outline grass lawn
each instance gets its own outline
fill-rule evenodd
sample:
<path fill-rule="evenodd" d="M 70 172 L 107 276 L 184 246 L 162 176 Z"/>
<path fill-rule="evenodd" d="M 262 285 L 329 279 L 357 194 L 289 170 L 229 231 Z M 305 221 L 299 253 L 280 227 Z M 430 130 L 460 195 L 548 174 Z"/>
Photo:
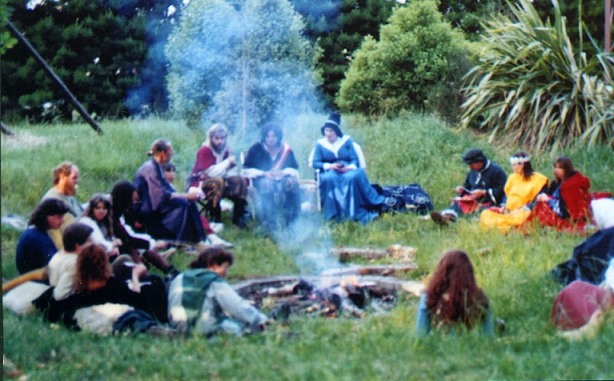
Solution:
<path fill-rule="evenodd" d="M 475 266 L 478 282 L 488 295 L 495 317 L 505 320 L 506 330 L 488 338 L 475 333 L 447 336 L 436 332 L 424 339 L 417 339 L 414 332 L 417 298 L 404 294 L 390 313 L 358 319 L 344 316 L 334 319 L 292 316 L 288 326 L 274 324 L 265 333 L 244 337 L 221 336 L 210 342 L 201 337 L 171 340 L 149 337 L 100 337 L 44 323 L 38 315 L 21 318 L 3 309 L 3 353 L 14 365 L 4 367 L 22 371 L 29 380 L 351 380 L 460 379 L 613 379 L 614 371 L 611 346 L 614 341 L 614 317 L 610 313 L 604 328 L 593 341 L 570 342 L 558 336 L 548 322 L 552 301 L 562 287 L 551 280 L 548 271 L 571 256 L 572 249 L 583 240 L 582 236 L 538 228 L 526 236 L 513 232 L 507 235 L 482 230 L 474 219 L 464 219 L 445 230 L 412 214 L 385 215 L 367 226 L 351 223 L 328 225 L 313 215 L 308 225 L 315 233 L 311 243 L 382 248 L 394 243 L 417 247 L 418 270 L 405 276 L 409 279 L 424 280 L 443 252 L 457 247 L 468 252 Z M 206 133 L 189 129 L 177 122 L 152 119 L 101 123 L 105 134 L 99 137 L 87 125 L 13 126 L 16 136 L 2 136 L 1 165 L 2 215 L 17 214 L 27 218 L 46 190 L 51 186 L 53 168 L 63 160 L 74 161 L 81 169 L 78 198 L 83 202 L 96 192 L 108 192 L 116 181 L 132 178 L 156 137 L 167 137 L 173 144 L 177 174 L 176 184 L 180 189 Z M 369 121 L 356 116 L 344 116 L 343 130 L 361 144 L 367 158 L 370 181 L 384 185 L 419 183 L 431 196 L 437 210 L 447 206 L 454 186 L 463 182 L 467 169 L 459 157 L 467 148 L 478 147 L 511 174 L 508 158 L 518 147 L 496 146 L 479 137 L 453 131 L 435 118 L 410 113 L 392 120 Z M 280 242 L 237 229 L 228 222 L 222 236 L 234 243 L 235 265 L 229 269 L 230 282 L 253 277 L 304 273 L 314 269 L 300 261 L 303 247 L 292 236 Z M 551 178 L 553 160 L 562 155 L 570 156 L 578 169 L 592 180 L 592 191 L 614 190 L 614 155 L 610 149 L 598 146 L 590 149 L 579 147 L 573 151 L 538 153 L 531 159 L 536 169 Z M 306 160 L 326 115 L 312 115 L 299 117 L 285 128 L 286 140 L 295 150 L 303 179 L 313 177 Z M 15 277 L 15 248 L 20 232 L 2 225 L 2 277 Z M 234 135 L 230 141 L 237 152 L 248 148 L 254 137 Z M 172 258 L 174 265 L 183 270 L 191 258 L 179 253 Z"/>

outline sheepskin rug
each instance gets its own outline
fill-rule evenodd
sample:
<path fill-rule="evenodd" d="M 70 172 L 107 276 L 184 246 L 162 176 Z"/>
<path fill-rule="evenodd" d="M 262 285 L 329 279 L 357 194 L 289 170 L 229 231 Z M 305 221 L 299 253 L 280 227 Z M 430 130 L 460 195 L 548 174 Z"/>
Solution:
<path fill-rule="evenodd" d="M 112 333 L 113 323 L 122 315 L 126 312 L 135 309 L 132 307 L 127 305 L 119 304 L 107 303 L 105 304 L 82 308 L 76 311 L 75 318 L 82 331 L 97 334 L 102 336 L 106 336 Z"/>

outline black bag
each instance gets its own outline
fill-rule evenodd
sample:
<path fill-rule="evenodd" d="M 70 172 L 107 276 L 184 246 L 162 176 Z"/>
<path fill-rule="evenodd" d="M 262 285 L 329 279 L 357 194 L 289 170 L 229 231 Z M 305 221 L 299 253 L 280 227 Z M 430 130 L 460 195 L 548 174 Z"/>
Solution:
<path fill-rule="evenodd" d="M 425 215 L 434 209 L 429 195 L 423 190 L 419 184 L 415 183 L 404 186 L 381 186 L 378 184 L 371 184 L 377 193 L 387 198 L 385 203 L 382 208 L 382 212 L 401 212 L 405 213 L 410 210 L 421 215 Z"/>

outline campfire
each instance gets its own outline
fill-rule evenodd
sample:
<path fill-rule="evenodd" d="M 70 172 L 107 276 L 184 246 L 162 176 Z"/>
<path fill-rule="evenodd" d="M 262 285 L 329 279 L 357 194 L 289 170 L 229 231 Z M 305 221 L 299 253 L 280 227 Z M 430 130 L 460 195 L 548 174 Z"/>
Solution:
<path fill-rule="evenodd" d="M 275 311 L 285 310 L 286 314 L 332 317 L 343 316 L 361 318 L 369 314 L 379 314 L 387 312 L 404 293 L 419 296 L 423 286 L 420 282 L 404 280 L 390 276 L 396 273 L 416 270 L 417 266 L 413 261 L 416 252 L 415 248 L 391 244 L 387 249 L 372 249 L 340 247 L 331 250 L 330 254 L 342 261 L 357 257 L 370 260 L 388 258 L 397 263 L 393 265 L 352 265 L 335 268 L 329 268 L 317 276 L 283 276 L 246 280 L 233 286 L 243 298 L 251 301 L 260 309 Z M 320 255 L 316 253 L 303 253 L 306 257 Z"/>
<path fill-rule="evenodd" d="M 423 287 L 421 282 L 404 280 L 388 276 L 364 275 L 338 275 L 307 276 L 282 276 L 270 278 L 246 280 L 233 286 L 242 297 L 252 301 L 259 308 L 266 310 L 275 311 L 286 308 L 290 314 L 299 315 L 334 317 L 343 316 L 361 318 L 369 314 L 381 314 L 389 311 L 403 294 L 419 295 Z"/>

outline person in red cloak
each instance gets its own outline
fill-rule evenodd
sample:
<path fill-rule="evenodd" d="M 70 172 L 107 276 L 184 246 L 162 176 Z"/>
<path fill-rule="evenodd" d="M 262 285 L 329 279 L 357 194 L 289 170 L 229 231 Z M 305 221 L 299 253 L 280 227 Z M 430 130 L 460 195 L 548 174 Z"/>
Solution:
<path fill-rule="evenodd" d="M 582 232 L 588 220 L 588 211 L 591 198 L 589 192 L 590 184 L 590 180 L 575 169 L 571 160 L 566 157 L 559 157 L 554 164 L 554 171 L 555 179 L 552 181 L 547 193 L 537 196 L 537 202 L 530 215 L 525 222 L 520 228 L 527 228 L 527 224 L 531 224 L 536 219 L 541 225 L 553 227 L 560 231 L 565 231 L 572 232 L 575 230 Z"/>

